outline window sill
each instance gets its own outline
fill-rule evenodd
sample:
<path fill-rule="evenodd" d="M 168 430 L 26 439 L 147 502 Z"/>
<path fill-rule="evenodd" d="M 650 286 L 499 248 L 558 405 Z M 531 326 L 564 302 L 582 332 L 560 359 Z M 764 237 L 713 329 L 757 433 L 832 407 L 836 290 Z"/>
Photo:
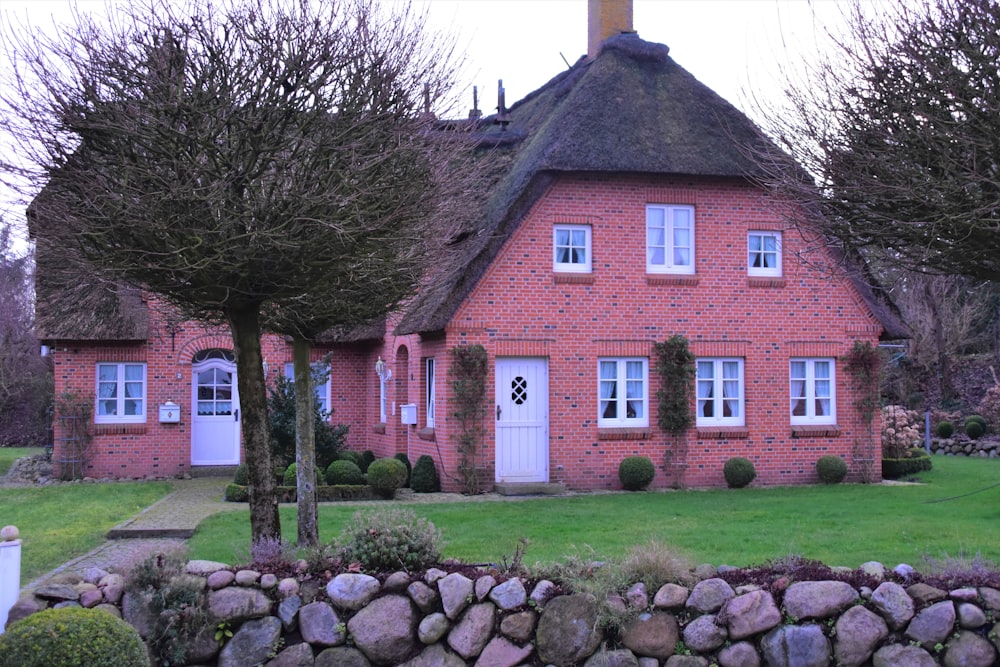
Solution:
<path fill-rule="evenodd" d="M 386 434 L 386 425 L 384 422 L 380 422 L 373 425 L 372 427 L 372 431 L 377 434 Z"/>
<path fill-rule="evenodd" d="M 147 433 L 147 425 L 144 423 L 99 423 L 94 425 L 94 435 L 141 435 Z"/>
<path fill-rule="evenodd" d="M 418 437 L 422 440 L 433 442 L 436 441 L 435 430 L 432 426 L 428 428 L 418 429 L 416 432 Z"/>
<path fill-rule="evenodd" d="M 553 280 L 555 284 L 594 284 L 594 278 L 593 274 L 587 273 L 575 273 L 567 272 L 567 273 L 553 272 Z"/>
<path fill-rule="evenodd" d="M 826 425 L 819 424 L 815 425 L 791 425 L 791 435 L 794 438 L 811 437 L 836 437 L 840 435 L 840 428 L 835 424 Z"/>
<path fill-rule="evenodd" d="M 617 440 L 625 441 L 630 440 L 645 440 L 649 438 L 652 430 L 647 427 L 599 427 L 597 431 L 598 441 Z"/>
<path fill-rule="evenodd" d="M 786 279 L 783 277 L 750 276 L 747 280 L 747 286 L 753 288 L 784 288 L 786 285 Z"/>
<path fill-rule="evenodd" d="M 699 283 L 699 278 L 694 275 L 679 275 L 647 274 L 646 279 L 647 285 L 654 286 L 661 286 L 665 285 L 672 286 L 697 286 Z"/>
<path fill-rule="evenodd" d="M 744 426 L 716 427 L 701 427 L 697 427 L 698 439 L 745 439 L 749 437 L 749 429 Z"/>

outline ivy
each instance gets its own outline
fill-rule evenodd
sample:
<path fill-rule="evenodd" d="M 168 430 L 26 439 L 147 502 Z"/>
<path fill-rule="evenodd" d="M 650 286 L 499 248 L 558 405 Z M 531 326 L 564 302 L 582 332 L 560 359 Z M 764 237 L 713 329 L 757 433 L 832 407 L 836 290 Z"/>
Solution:
<path fill-rule="evenodd" d="M 658 405 L 658 425 L 662 431 L 676 435 L 683 433 L 693 425 L 694 418 L 692 409 L 694 394 L 695 359 L 689 348 L 687 339 L 681 335 L 675 335 L 662 343 L 655 343 L 654 347 L 661 386 L 657 393 Z"/>
<path fill-rule="evenodd" d="M 488 356 L 484 347 L 477 344 L 452 348 L 452 362 L 449 370 L 452 392 L 452 415 L 458 423 L 459 430 L 456 436 L 459 456 L 458 468 L 464 493 L 475 494 L 480 492 L 476 464 L 477 455 L 480 453 L 482 441 L 485 436 L 486 394 L 486 380 L 488 373 Z"/>
<path fill-rule="evenodd" d="M 880 386 L 882 366 L 881 356 L 877 348 L 866 341 L 855 341 L 853 346 L 843 359 L 846 371 L 853 377 L 858 398 L 855 404 L 863 421 L 867 424 L 872 424 L 876 412 L 880 407 Z"/>

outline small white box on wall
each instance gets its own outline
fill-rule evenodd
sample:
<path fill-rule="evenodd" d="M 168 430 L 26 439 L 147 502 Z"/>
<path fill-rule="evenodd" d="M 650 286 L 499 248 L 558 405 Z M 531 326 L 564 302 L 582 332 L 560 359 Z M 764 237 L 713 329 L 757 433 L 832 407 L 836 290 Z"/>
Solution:
<path fill-rule="evenodd" d="M 180 420 L 180 406 L 177 404 L 169 401 L 159 406 L 159 423 L 178 423 Z"/>
<path fill-rule="evenodd" d="M 414 425 L 417 423 L 417 408 L 416 404 L 402 404 L 400 408 L 401 424 Z"/>

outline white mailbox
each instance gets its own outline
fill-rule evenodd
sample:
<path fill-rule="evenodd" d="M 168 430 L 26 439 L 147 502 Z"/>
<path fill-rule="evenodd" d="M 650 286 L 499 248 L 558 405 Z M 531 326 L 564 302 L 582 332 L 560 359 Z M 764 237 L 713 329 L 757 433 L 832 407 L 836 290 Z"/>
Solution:
<path fill-rule="evenodd" d="M 401 424 L 414 425 L 417 423 L 417 408 L 416 404 L 409 403 L 411 404 L 404 404 L 400 406 Z"/>
<path fill-rule="evenodd" d="M 159 423 L 178 423 L 180 420 L 180 406 L 177 404 L 169 401 L 159 406 Z"/>

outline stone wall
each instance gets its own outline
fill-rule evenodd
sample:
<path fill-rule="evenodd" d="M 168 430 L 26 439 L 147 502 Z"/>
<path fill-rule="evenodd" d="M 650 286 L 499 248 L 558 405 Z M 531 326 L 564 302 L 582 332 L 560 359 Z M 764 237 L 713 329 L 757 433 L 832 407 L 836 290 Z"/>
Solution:
<path fill-rule="evenodd" d="M 932 439 L 930 449 L 932 454 L 962 456 L 975 456 L 987 458 L 997 458 L 1000 454 L 1000 441 L 994 438 L 973 440 L 965 438 L 949 438 L 947 439 Z"/>
<path fill-rule="evenodd" d="M 350 572 L 322 580 L 230 569 L 223 564 L 191 560 L 186 571 L 206 591 L 207 605 L 215 618 L 208 629 L 186 640 L 188 664 L 224 667 L 331 667 L 376 665 L 514 667 L 518 665 L 676 667 L 779 667 L 960 665 L 974 667 L 995 665 L 1000 647 L 1000 624 L 993 619 L 1000 610 L 1000 590 L 987 587 L 942 590 L 924 583 L 900 584 L 911 571 L 900 565 L 890 577 L 878 563 L 864 565 L 866 579 L 876 585 L 857 588 L 843 581 L 775 581 L 766 586 L 733 586 L 717 571 L 690 588 L 670 583 L 653 592 L 638 583 L 611 604 L 633 615 L 619 630 L 605 636 L 597 629 L 598 607 L 592 596 L 563 593 L 555 583 L 433 569 L 418 577 L 399 572 L 382 579 Z M 10 623 L 52 604 L 103 608 L 126 619 L 147 639 L 155 620 L 143 595 L 125 589 L 122 576 L 92 569 L 77 579 L 49 585 L 15 604 Z M 214 637 L 219 628 L 233 632 L 220 644 Z"/>

